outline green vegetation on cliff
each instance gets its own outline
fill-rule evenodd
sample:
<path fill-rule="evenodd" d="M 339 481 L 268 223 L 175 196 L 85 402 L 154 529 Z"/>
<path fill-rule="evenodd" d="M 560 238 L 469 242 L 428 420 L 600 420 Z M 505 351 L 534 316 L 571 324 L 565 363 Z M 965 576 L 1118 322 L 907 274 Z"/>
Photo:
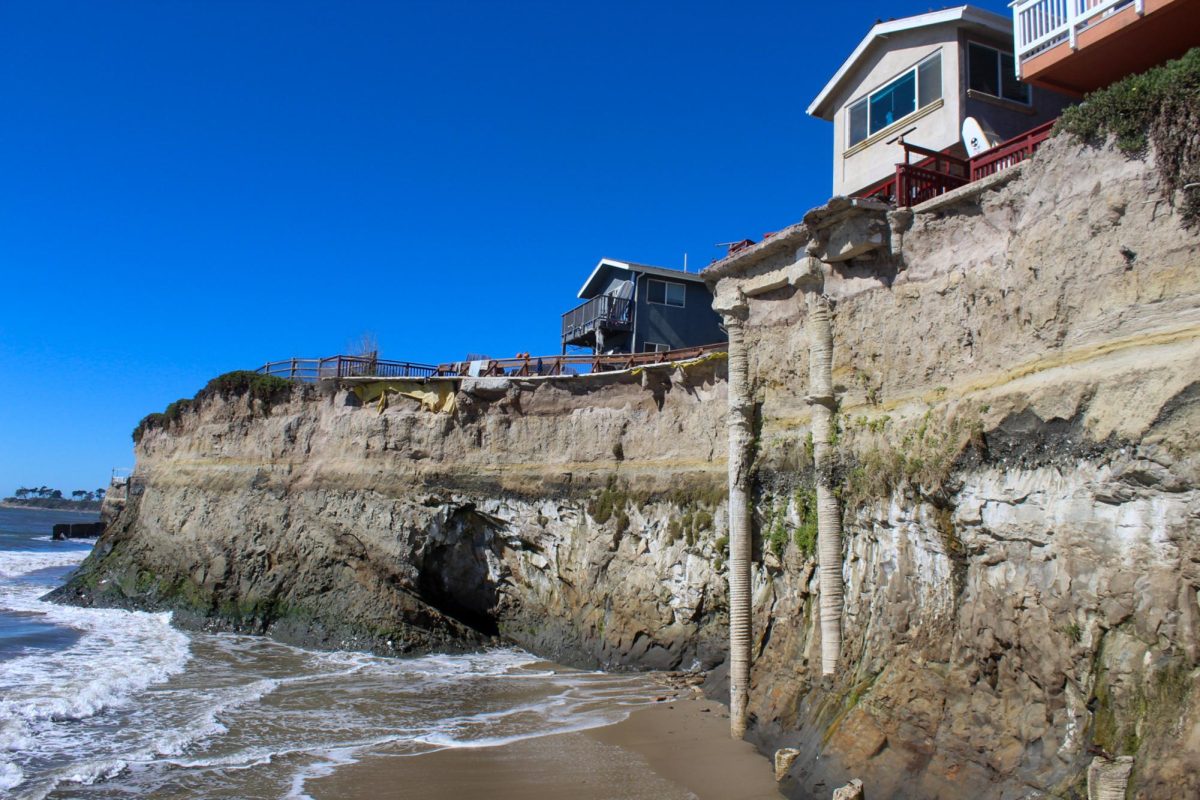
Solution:
<path fill-rule="evenodd" d="M 1056 131 L 1073 134 L 1086 142 L 1095 143 L 1112 134 L 1120 150 L 1130 154 L 1141 154 L 1150 143 L 1154 148 L 1156 164 L 1168 196 L 1187 185 L 1200 181 L 1200 139 L 1194 135 L 1200 127 L 1200 48 L 1193 48 L 1181 58 L 1137 75 L 1133 75 L 1087 96 L 1084 102 L 1063 112 Z M 1200 185 L 1185 193 L 1181 211 L 1185 224 L 1191 226 L 1200 221 Z"/>
<path fill-rule="evenodd" d="M 132 440 L 138 444 L 146 432 L 154 428 L 166 428 L 178 421 L 183 414 L 210 397 L 218 396 L 225 398 L 245 395 L 252 400 L 259 400 L 263 408 L 269 412 L 270 405 L 289 396 L 293 387 L 291 382 L 282 378 L 246 370 L 239 370 L 220 375 L 212 379 L 192 398 L 182 398 L 169 404 L 164 411 L 149 414 L 141 420 L 132 432 Z"/>

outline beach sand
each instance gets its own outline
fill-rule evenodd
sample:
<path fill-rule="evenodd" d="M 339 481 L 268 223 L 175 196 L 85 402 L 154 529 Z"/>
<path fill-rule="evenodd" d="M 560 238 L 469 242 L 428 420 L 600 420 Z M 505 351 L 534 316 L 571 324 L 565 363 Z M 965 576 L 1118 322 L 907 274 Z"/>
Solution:
<path fill-rule="evenodd" d="M 730 739 L 728 713 L 722 705 L 700 698 L 682 698 L 637 710 L 620 724 L 578 732 L 541 737 L 493 747 L 447 749 L 416 756 L 372 756 L 337 769 L 331 775 L 308 781 L 306 791 L 316 800 L 354 800 L 370 798 L 421 798 L 425 800 L 465 800 L 472 797 L 493 800 L 552 800 L 779 800 L 770 762 L 747 743 Z"/>

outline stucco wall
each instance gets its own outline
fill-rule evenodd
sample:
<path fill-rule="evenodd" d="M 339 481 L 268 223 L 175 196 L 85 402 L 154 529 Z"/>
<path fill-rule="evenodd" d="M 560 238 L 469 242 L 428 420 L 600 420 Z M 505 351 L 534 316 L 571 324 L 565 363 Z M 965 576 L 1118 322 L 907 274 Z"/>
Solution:
<path fill-rule="evenodd" d="M 833 163 L 833 195 L 849 194 L 888 176 L 903 156 L 899 145 L 886 142 L 902 131 L 915 126 L 916 130 L 907 137 L 911 142 L 935 149 L 945 148 L 958 141 L 960 113 L 958 92 L 959 54 L 955 27 L 944 25 L 897 33 L 890 37 L 885 48 L 877 47 L 851 75 L 848 86 L 835 100 Z M 849 156 L 844 156 L 848 142 L 848 106 L 871 93 L 940 49 L 942 54 L 942 106 L 923 115 L 918 111 L 913 121 L 905 120 L 868 138 L 877 141 Z"/>
<path fill-rule="evenodd" d="M 997 98 L 969 94 L 966 55 L 966 42 L 973 41 L 1008 52 L 1012 49 L 1011 40 L 988 33 L 945 24 L 892 34 L 884 44 L 878 44 L 849 77 L 844 90 L 834 98 L 833 186 L 833 195 L 849 195 L 891 175 L 896 164 L 903 159 L 903 152 L 897 143 L 887 143 L 900 133 L 914 128 L 905 138 L 912 143 L 938 151 L 960 143 L 962 120 L 972 115 L 993 129 L 1000 140 L 1011 138 L 1057 116 L 1070 99 L 1045 90 L 1034 88 L 1030 107 Z M 928 106 L 867 138 L 868 146 L 848 147 L 849 106 L 867 96 L 940 49 L 941 55 L 942 99 L 940 107 Z"/>
<path fill-rule="evenodd" d="M 964 116 L 972 116 L 994 131 L 1000 140 L 1010 139 L 1042 123 L 1057 118 L 1065 106 L 1072 103 L 1074 99 L 1037 87 L 1030 87 L 1032 104 L 1027 107 L 1017 103 L 969 91 L 968 76 L 965 67 L 957 77 Z M 1012 41 L 963 31 L 960 35 L 960 57 L 965 65 L 967 43 L 974 42 L 1010 53 L 1012 46 Z"/>

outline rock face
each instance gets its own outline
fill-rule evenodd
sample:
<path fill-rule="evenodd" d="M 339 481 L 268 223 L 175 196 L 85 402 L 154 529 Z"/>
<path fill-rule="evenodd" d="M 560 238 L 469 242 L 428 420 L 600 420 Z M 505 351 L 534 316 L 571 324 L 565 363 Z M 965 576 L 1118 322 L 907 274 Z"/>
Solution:
<path fill-rule="evenodd" d="M 1200 426 L 1200 236 L 1181 228 L 1148 164 L 1060 138 L 1002 187 L 900 223 L 905 235 L 847 262 L 824 263 L 823 293 L 835 300 L 834 375 L 838 400 L 838 480 L 845 517 L 843 642 L 838 676 L 823 681 L 812 541 L 813 509 L 805 286 L 780 280 L 829 241 L 815 226 L 713 269 L 719 296 L 747 294 L 753 387 L 759 408 L 758 515 L 764 550 L 756 580 L 758 648 L 751 691 L 752 735 L 765 747 L 802 750 L 788 777 L 795 797 L 821 797 L 856 776 L 871 797 L 1084 797 L 1090 746 L 1134 758 L 1131 797 L 1179 797 L 1200 795 L 1200 671 L 1200 458 L 1194 433 Z M 816 221 L 884 213 L 842 202 L 813 217 Z"/>
<path fill-rule="evenodd" d="M 1200 795 L 1200 489 L 1200 236 L 1181 228 L 1149 163 L 1055 138 L 1008 183 L 912 218 L 841 200 L 713 269 L 718 301 L 744 291 L 754 426 L 753 658 L 749 734 L 765 751 L 799 750 L 781 786 L 795 798 L 823 798 L 856 777 L 870 798 L 1085 797 L 1090 748 L 1132 758 L 1131 797 L 1168 798 Z M 213 397 L 142 439 L 128 503 L 62 596 L 80 602 L 177 609 L 180 622 L 256 631 L 303 643 L 394 652 L 477 645 L 502 638 L 572 663 L 653 667 L 713 667 L 726 653 L 725 362 L 713 362 L 582 379 L 469 380 L 436 386 L 338 386 L 306 387 L 270 407 L 242 396 Z M 836 675 L 821 677 L 806 310 L 815 260 L 824 264 L 819 289 L 833 301 L 836 480 L 844 516 L 842 641 Z M 708 688 L 724 693 L 719 665 Z"/>
<path fill-rule="evenodd" d="M 269 406 L 243 395 L 209 398 L 168 429 L 154 428 L 143 436 L 126 506 L 71 584 L 59 593 L 75 602 L 175 609 L 179 624 L 267 633 L 287 641 L 327 647 L 368 648 L 385 654 L 481 646 L 502 637 L 562 662 L 661 668 L 711 666 L 725 651 L 724 585 L 719 576 L 724 475 L 723 454 L 724 361 L 719 359 L 591 379 L 455 380 L 434 387 L 453 402 L 423 405 L 413 387 L 394 382 L 295 388 L 290 398 Z"/>

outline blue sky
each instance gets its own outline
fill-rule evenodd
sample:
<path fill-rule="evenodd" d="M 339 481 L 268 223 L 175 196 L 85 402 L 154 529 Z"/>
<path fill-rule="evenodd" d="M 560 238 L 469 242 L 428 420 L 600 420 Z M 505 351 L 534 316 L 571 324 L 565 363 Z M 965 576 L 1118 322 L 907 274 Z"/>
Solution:
<path fill-rule="evenodd" d="M 0 5 L 0 176 L 0 266 L 4 279 L 0 302 L 0 495 L 22 484 L 74 489 L 106 485 L 110 467 L 132 465 L 130 431 L 143 415 L 193 393 L 215 374 L 289 357 L 336 354 L 371 331 L 386 358 L 434 362 L 460 359 L 467 353 L 557 352 L 559 319 L 597 259 L 607 256 L 670 266 L 699 268 L 721 253 L 714 243 L 752 237 L 791 223 L 829 196 L 831 129 L 803 110 L 875 20 L 938 9 L 926 2 L 770 3 L 401 2 L 8 0 Z M 1004 14 L 1003 1 L 976 3 Z"/>

